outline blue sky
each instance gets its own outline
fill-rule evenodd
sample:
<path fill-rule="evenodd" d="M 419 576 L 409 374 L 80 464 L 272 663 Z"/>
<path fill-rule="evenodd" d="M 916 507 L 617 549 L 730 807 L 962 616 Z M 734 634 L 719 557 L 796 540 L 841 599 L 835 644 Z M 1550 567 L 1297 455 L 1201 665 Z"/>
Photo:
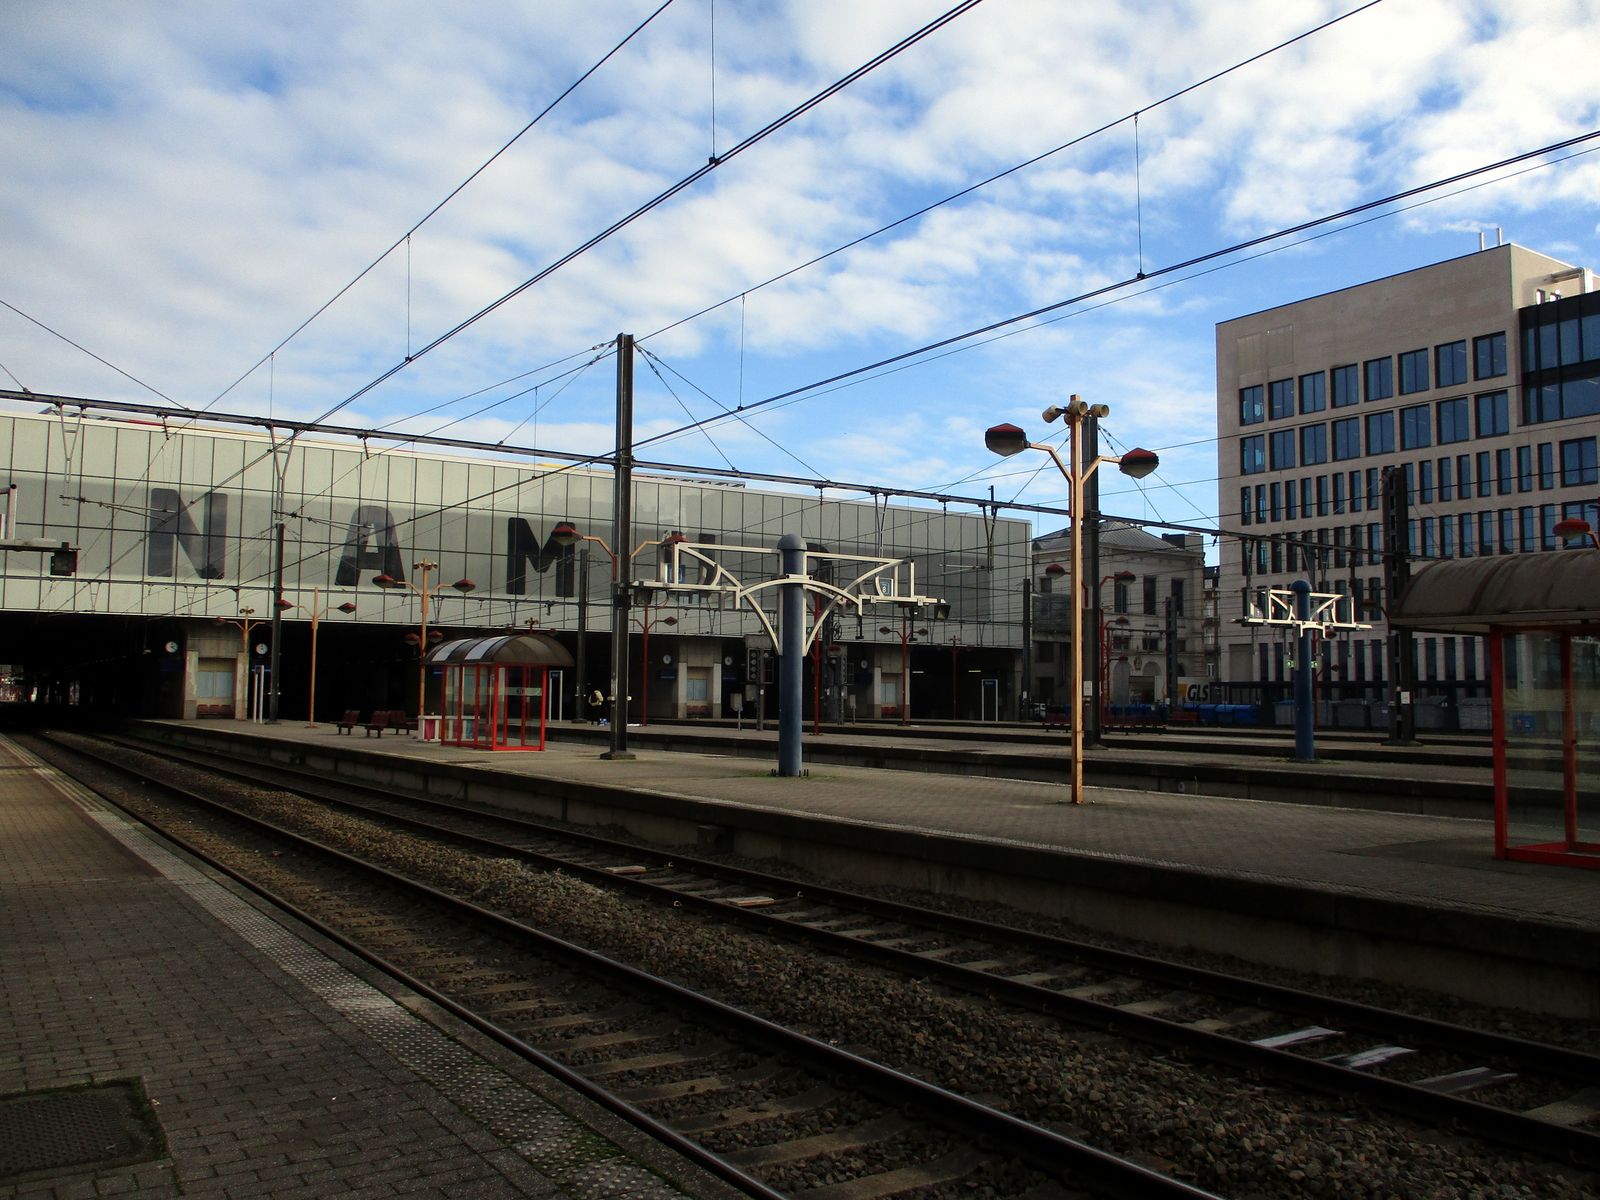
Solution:
<path fill-rule="evenodd" d="M 1361 5 L 1290 0 L 1063 4 L 1049 0 L 986 0 L 355 401 L 333 420 L 587 454 L 610 447 L 614 380 L 609 359 L 577 370 L 620 330 L 644 337 L 717 302 L 733 301 L 642 343 L 666 366 L 671 391 L 638 362 L 637 435 L 645 438 L 987 324 L 1390 193 L 1600 128 L 1600 99 L 1584 67 L 1600 58 L 1600 12 L 1587 0 L 1388 0 L 1167 104 L 1162 98 Z M 184 406 L 312 419 L 627 213 L 951 6 L 898 0 L 676 1 L 411 238 L 266 364 L 249 370 L 657 7 L 658 0 L 515 3 L 118 3 L 11 0 L 0 9 L 7 63 L 0 89 L 0 298 Z M 1107 511 L 1204 524 L 1216 517 L 1214 324 L 1227 318 L 1472 251 L 1486 232 L 1578 264 L 1600 266 L 1600 155 L 1590 153 L 1321 237 L 1116 291 L 992 339 L 650 447 L 656 460 L 863 482 L 1057 505 L 1065 486 L 1036 462 L 992 459 L 981 446 L 985 426 L 1011 420 L 1043 438 L 1038 411 L 1072 393 L 1112 406 L 1110 437 L 1161 451 L 1164 466 L 1141 490 L 1109 478 Z M 141 402 L 160 398 L 4 307 L 0 309 L 0 386 Z M 1069 149 L 767 288 L 757 284 L 1000 171 L 1117 121 Z"/>

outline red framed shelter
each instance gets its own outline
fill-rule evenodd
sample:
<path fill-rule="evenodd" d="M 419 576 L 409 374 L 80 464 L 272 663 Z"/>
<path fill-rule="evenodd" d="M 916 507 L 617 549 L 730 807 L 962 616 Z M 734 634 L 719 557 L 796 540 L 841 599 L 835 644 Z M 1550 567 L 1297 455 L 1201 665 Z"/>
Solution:
<path fill-rule="evenodd" d="M 1586 549 L 1443 561 L 1419 569 L 1390 612 L 1390 624 L 1400 628 L 1481 635 L 1487 638 L 1492 710 L 1495 854 L 1497 858 L 1600 869 L 1600 628 L 1600 550 Z"/>
<path fill-rule="evenodd" d="M 440 740 L 446 744 L 498 751 L 544 750 L 548 719 L 549 675 L 552 668 L 570 668 L 574 662 L 569 652 L 548 634 L 529 632 L 447 641 L 429 651 L 426 662 L 443 671 Z"/>

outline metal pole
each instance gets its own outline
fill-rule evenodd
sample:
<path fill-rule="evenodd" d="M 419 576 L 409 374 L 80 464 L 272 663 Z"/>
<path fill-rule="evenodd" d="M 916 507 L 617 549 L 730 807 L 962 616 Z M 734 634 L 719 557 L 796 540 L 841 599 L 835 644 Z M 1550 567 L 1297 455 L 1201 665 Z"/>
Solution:
<path fill-rule="evenodd" d="M 425 715 L 425 705 L 428 604 L 428 574 L 438 566 L 429 560 L 424 560 L 414 565 L 421 574 L 420 598 L 419 657 L 419 698 L 417 715 L 419 719 Z"/>
<path fill-rule="evenodd" d="M 1033 597 L 1032 558 L 1030 545 L 1029 562 L 1027 568 L 1029 574 L 1023 583 L 1022 646 L 1023 657 L 1022 678 L 1022 702 L 1024 711 L 1018 713 L 1019 719 L 1028 719 L 1032 713 L 1026 710 L 1031 703 L 1033 670 L 1032 665 L 1032 619 Z"/>
<path fill-rule="evenodd" d="M 1072 618 L 1071 671 L 1071 777 L 1069 797 L 1072 804 L 1083 804 L 1083 646 L 1082 543 L 1083 505 L 1081 427 L 1081 416 L 1074 410 L 1067 414 L 1070 451 L 1069 483 L 1071 494 L 1071 606 Z M 1077 408 L 1077 398 L 1073 397 L 1072 410 Z"/>
<path fill-rule="evenodd" d="M 904 726 L 909 724 L 909 655 L 908 648 L 910 633 L 910 614 L 903 611 L 901 632 L 902 650 L 902 661 L 901 680 L 902 686 L 900 724 Z"/>
<path fill-rule="evenodd" d="M 308 704 L 308 728 L 315 728 L 315 702 L 317 655 L 318 627 L 320 611 L 320 588 L 313 587 L 313 604 L 311 612 L 311 637 L 310 680 Z"/>
<path fill-rule="evenodd" d="M 578 594 L 577 637 L 574 658 L 575 662 L 574 721 L 581 722 L 587 719 L 588 689 L 586 662 L 586 635 L 588 596 L 588 578 L 589 556 L 588 549 L 585 545 L 578 551 Z"/>
<path fill-rule="evenodd" d="M 779 705 L 779 777 L 794 777 L 802 774 L 804 602 L 804 583 L 797 579 L 782 585 L 780 598 Z M 782 573 L 787 578 L 802 576 L 805 566 L 805 541 L 794 533 L 785 533 L 779 540 Z"/>
<path fill-rule="evenodd" d="M 651 626 L 650 603 L 642 604 L 643 616 L 641 621 L 642 635 L 641 660 L 641 727 L 648 725 L 648 704 L 649 680 L 651 669 L 648 642 Z"/>
<path fill-rule="evenodd" d="M 1381 478 L 1385 615 L 1390 611 L 1409 579 L 1408 502 L 1403 471 L 1387 466 Z M 1388 691 L 1390 698 L 1389 745 L 1416 745 L 1414 708 L 1415 690 L 1415 657 L 1413 637 L 1410 631 L 1398 629 L 1391 624 L 1387 628 Z"/>
<path fill-rule="evenodd" d="M 281 521 L 277 523 L 275 538 L 274 599 L 272 614 L 272 638 L 270 652 L 270 677 L 268 681 L 269 693 L 267 708 L 267 723 L 277 723 L 279 710 L 279 677 L 283 590 L 285 523 Z"/>
<path fill-rule="evenodd" d="M 1087 641 L 1083 655 L 1091 663 L 1098 663 L 1102 658 L 1103 614 L 1100 591 L 1099 473 L 1095 470 L 1083 484 L 1082 535 L 1086 568 L 1084 578 L 1098 581 L 1089 597 L 1092 606 L 1092 618 L 1087 623 Z M 1096 748 L 1103 746 L 1103 724 L 1104 700 L 1100 670 L 1090 672 L 1090 695 L 1085 714 L 1085 745 Z M 1098 419 L 1092 409 L 1082 417 L 1081 432 L 1085 445 L 1079 461 L 1093 463 L 1099 458 Z M 1075 527 L 1080 523 L 1075 509 L 1072 516 Z"/>
<path fill-rule="evenodd" d="M 1294 680 L 1295 756 L 1298 761 L 1310 762 L 1315 760 L 1313 673 L 1311 666 L 1312 634 L 1309 624 L 1311 586 L 1306 580 L 1297 579 L 1292 582 L 1295 617 L 1299 621 Z"/>
<path fill-rule="evenodd" d="M 634 340 L 631 334 L 619 334 L 617 340 L 616 429 L 617 450 L 614 471 L 613 582 L 611 636 L 611 668 L 612 706 L 609 750 L 602 757 L 609 759 L 631 759 L 627 741 L 627 700 L 629 665 L 630 607 L 626 563 L 614 556 L 625 553 L 631 542 L 631 489 L 633 376 Z"/>

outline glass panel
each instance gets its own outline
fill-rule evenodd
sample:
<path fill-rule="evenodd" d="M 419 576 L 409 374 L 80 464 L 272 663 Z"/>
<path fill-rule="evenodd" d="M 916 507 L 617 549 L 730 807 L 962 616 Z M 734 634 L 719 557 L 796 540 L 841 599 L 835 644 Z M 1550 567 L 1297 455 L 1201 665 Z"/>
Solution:
<path fill-rule="evenodd" d="M 1511 856 L 1549 862 L 1594 861 L 1600 853 L 1600 774 L 1582 769 L 1585 758 L 1600 749 L 1600 637 L 1539 632 L 1501 635 L 1502 716 L 1507 748 L 1507 844 Z"/>

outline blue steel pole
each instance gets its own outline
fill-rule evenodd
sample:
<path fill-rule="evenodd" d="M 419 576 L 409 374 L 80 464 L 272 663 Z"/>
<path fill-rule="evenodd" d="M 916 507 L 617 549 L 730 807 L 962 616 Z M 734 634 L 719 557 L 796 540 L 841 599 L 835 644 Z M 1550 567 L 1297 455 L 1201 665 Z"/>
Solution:
<path fill-rule="evenodd" d="M 804 628 L 804 584 L 796 582 L 782 585 L 780 599 L 779 724 L 779 777 L 796 777 L 802 775 L 802 683 Z M 799 535 L 787 533 L 780 537 L 781 569 L 786 578 L 803 574 L 805 542 Z"/>
<path fill-rule="evenodd" d="M 1296 619 L 1300 622 L 1296 652 L 1294 683 L 1295 756 L 1298 761 L 1315 761 L 1314 729 L 1313 669 L 1311 662 L 1313 641 L 1311 629 L 1308 624 L 1310 608 L 1310 584 L 1304 580 L 1294 580 L 1292 586 Z"/>

